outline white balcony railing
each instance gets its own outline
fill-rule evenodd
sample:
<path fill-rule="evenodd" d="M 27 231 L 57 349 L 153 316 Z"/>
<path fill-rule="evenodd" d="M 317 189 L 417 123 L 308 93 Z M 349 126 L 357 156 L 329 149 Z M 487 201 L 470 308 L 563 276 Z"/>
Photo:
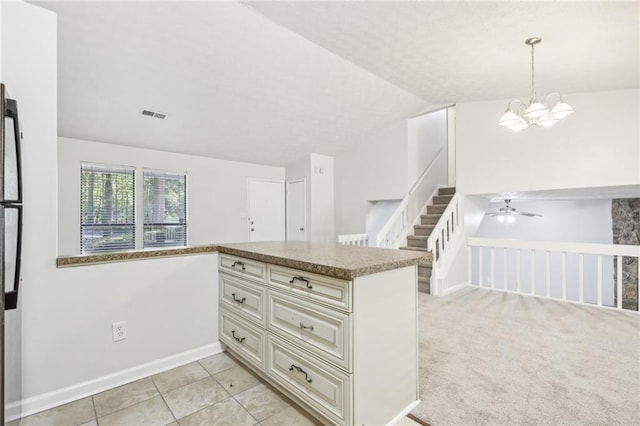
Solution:
<path fill-rule="evenodd" d="M 367 234 L 347 234 L 338 236 L 338 242 L 343 245 L 362 246 L 368 246 L 368 238 Z"/>
<path fill-rule="evenodd" d="M 506 239 L 468 238 L 468 283 L 473 286 L 517 293 L 627 311 L 636 311 L 640 302 L 637 289 L 632 293 L 637 300 L 624 299 L 626 303 L 635 307 L 623 306 L 623 263 L 635 258 L 640 265 L 640 246 L 515 240 Z M 638 286 L 637 280 L 630 285 Z"/>

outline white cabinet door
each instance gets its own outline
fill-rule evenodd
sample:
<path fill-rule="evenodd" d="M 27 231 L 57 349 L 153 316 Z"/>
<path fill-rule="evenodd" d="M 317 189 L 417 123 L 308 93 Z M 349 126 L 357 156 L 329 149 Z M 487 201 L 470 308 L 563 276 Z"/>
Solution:
<path fill-rule="evenodd" d="M 287 214 L 286 218 L 287 230 L 287 240 L 293 240 L 306 241 L 307 237 L 306 212 L 306 179 L 287 181 L 286 196 L 286 204 Z"/>
<path fill-rule="evenodd" d="M 249 241 L 253 242 L 260 241 L 280 241 L 285 239 L 284 188 L 284 181 L 256 179 L 248 179 L 248 186 L 249 219 L 248 223 L 249 229 Z"/>

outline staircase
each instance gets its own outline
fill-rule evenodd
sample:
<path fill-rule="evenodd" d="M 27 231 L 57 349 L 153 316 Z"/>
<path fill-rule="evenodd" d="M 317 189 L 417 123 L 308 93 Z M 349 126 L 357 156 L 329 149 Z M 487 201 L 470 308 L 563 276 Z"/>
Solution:
<path fill-rule="evenodd" d="M 414 235 L 407 236 L 407 246 L 399 248 L 404 250 L 427 251 L 427 240 L 455 193 L 455 188 L 440 188 L 437 195 L 432 198 L 433 205 L 427 205 L 426 214 L 421 215 L 421 223 L 414 226 Z M 430 281 L 432 270 L 432 253 L 428 253 L 428 260 L 418 265 L 418 291 L 425 293 L 430 293 Z"/>

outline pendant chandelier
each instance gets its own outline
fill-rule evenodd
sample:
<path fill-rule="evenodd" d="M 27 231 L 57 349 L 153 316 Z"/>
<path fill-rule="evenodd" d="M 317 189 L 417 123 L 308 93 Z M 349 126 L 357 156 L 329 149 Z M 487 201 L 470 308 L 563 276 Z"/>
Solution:
<path fill-rule="evenodd" d="M 543 40 L 537 36 L 526 40 L 525 44 L 531 47 L 531 100 L 526 104 L 517 99 L 510 102 L 504 114 L 497 123 L 515 132 L 528 128 L 534 125 L 539 125 L 545 127 L 549 127 L 571 114 L 574 113 L 574 109 L 562 99 L 559 93 L 552 93 L 546 96 L 542 101 L 537 98 L 535 87 L 534 46 Z M 555 99 L 555 103 L 552 108 L 549 101 Z"/>

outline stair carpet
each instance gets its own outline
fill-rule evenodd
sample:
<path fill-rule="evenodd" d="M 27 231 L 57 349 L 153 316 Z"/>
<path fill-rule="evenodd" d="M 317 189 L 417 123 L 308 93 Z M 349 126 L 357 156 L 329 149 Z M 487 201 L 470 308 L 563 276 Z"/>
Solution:
<path fill-rule="evenodd" d="M 426 207 L 426 214 L 420 215 L 421 223 L 414 226 L 414 235 L 407 236 L 407 246 L 399 248 L 403 250 L 427 251 L 427 240 L 438 221 L 446 209 L 455 192 L 455 187 L 448 188 L 439 188 L 438 195 L 434 196 L 432 200 L 433 204 Z M 428 252 L 428 259 L 418 265 L 418 291 L 425 293 L 430 293 L 430 281 L 432 270 L 432 254 Z"/>

